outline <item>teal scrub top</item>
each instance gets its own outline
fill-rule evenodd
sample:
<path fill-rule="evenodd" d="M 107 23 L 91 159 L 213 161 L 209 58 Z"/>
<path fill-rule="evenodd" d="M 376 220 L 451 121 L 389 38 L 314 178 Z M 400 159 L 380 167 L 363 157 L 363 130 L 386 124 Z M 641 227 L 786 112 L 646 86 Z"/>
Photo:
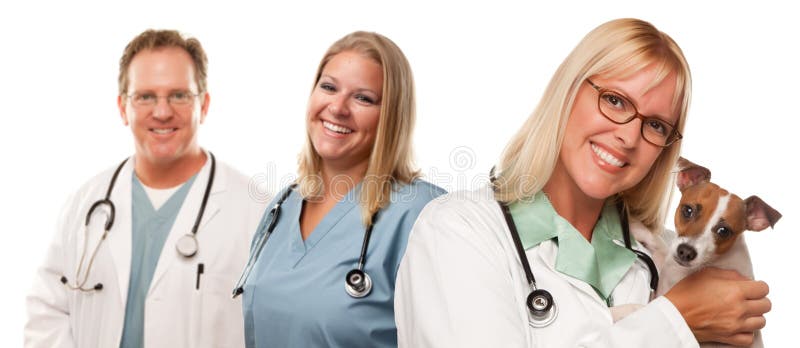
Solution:
<path fill-rule="evenodd" d="M 123 330 L 120 348 L 139 348 L 143 347 L 145 301 L 165 241 L 168 236 L 196 176 L 193 176 L 185 183 L 156 211 L 153 206 L 145 190 L 136 175 L 132 175 L 132 222 L 131 267 Z"/>
<path fill-rule="evenodd" d="M 328 212 L 304 242 L 301 236 L 299 222 L 303 199 L 297 192 L 292 192 L 282 204 L 280 216 L 273 232 L 261 253 L 244 288 L 243 303 L 247 347 L 397 347 L 397 337 L 394 315 L 394 290 L 397 271 L 406 246 L 410 230 L 423 207 L 434 198 L 445 193 L 444 189 L 420 180 L 416 180 L 409 185 L 395 186 L 389 205 L 380 211 L 373 228 L 368 248 L 365 271 L 371 277 L 373 284 L 372 292 L 362 298 L 352 298 L 345 292 L 345 275 L 357 266 L 365 231 L 358 202 L 360 185 L 352 190 Z M 255 236 L 254 242 L 264 233 L 269 211 L 267 211 Z"/>

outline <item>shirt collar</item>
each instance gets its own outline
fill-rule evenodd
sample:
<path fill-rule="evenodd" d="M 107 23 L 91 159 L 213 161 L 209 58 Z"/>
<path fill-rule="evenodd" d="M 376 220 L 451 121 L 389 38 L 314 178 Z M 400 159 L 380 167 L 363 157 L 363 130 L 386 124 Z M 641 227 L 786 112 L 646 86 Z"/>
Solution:
<path fill-rule="evenodd" d="M 591 244 L 574 227 L 557 213 L 544 193 L 540 190 L 533 198 L 513 203 L 509 208 L 523 245 L 526 250 L 534 247 L 545 241 L 554 239 L 558 246 L 558 253 L 555 266 L 557 271 L 581 280 L 591 285 L 604 300 L 608 301 L 613 290 L 637 258 L 634 253 L 616 242 L 622 239 L 622 230 L 618 212 L 613 204 L 608 203 L 604 206 L 599 219 L 593 230 Z"/>

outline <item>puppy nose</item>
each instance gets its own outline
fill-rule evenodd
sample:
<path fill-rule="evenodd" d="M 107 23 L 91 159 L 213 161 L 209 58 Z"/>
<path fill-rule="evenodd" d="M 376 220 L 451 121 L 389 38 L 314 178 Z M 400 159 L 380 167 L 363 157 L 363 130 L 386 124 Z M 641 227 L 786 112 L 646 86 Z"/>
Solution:
<path fill-rule="evenodd" d="M 697 251 L 691 246 L 687 244 L 680 244 L 677 248 L 677 252 L 678 256 L 681 261 L 689 262 L 695 259 L 697 255 Z"/>

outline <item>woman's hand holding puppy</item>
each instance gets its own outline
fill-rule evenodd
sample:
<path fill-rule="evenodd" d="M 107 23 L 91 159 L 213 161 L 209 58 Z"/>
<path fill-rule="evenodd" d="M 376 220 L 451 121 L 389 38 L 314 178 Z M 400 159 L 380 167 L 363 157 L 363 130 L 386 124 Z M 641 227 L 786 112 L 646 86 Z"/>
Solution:
<path fill-rule="evenodd" d="M 684 318 L 699 342 L 718 342 L 741 346 L 747 346 L 753 342 L 754 332 L 764 327 L 767 322 L 763 315 L 771 309 L 771 302 L 766 296 L 770 290 L 766 282 L 750 280 L 742 276 L 738 272 L 710 267 L 694 273 L 678 283 L 665 295 L 675 306 Z"/>

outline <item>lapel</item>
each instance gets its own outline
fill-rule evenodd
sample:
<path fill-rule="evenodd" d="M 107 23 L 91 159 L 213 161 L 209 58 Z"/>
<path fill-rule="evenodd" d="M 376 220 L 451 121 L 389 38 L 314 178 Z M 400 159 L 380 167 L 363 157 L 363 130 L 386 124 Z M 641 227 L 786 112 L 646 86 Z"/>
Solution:
<path fill-rule="evenodd" d="M 155 270 L 148 293 L 148 297 L 158 285 L 163 276 L 177 259 L 185 257 L 178 253 L 175 247 L 178 240 L 183 236 L 191 233 L 192 228 L 198 215 L 210 173 L 210 156 L 206 151 L 208 159 L 195 180 L 181 207 L 164 245 Z M 214 196 L 226 190 L 226 171 L 218 160 L 214 180 L 204 214 L 197 232 L 198 244 L 198 253 L 192 258 L 199 258 L 202 253 L 203 245 L 199 242 L 201 233 L 212 233 L 204 229 L 212 219 L 218 215 L 220 208 L 215 202 Z M 211 247 L 209 244 L 204 247 Z"/>
<path fill-rule="evenodd" d="M 115 207 L 115 218 L 113 226 L 107 237 L 109 245 L 112 262 L 115 268 L 117 277 L 117 282 L 119 286 L 121 305 L 123 309 L 125 308 L 130 274 L 132 235 L 131 237 L 132 223 L 131 214 L 133 159 L 131 156 L 120 172 L 112 192 L 110 199 L 113 203 Z M 103 196 L 108 181 L 103 184 Z"/>
<path fill-rule="evenodd" d="M 539 244 L 538 248 L 538 256 L 542 264 L 551 272 L 557 273 L 565 279 L 575 288 L 602 305 L 606 306 L 605 302 L 600 297 L 591 285 L 579 279 L 575 278 L 556 270 L 555 266 L 558 253 L 558 245 L 552 240 L 548 240 Z M 547 289 L 547 287 L 543 287 L 542 288 Z"/>
<path fill-rule="evenodd" d="M 527 249 L 546 241 L 557 238 L 557 251 L 553 265 L 557 271 L 570 276 L 570 279 L 577 280 L 590 284 L 604 299 L 608 297 L 635 260 L 635 255 L 624 247 L 618 246 L 612 242 L 619 230 L 620 223 L 614 205 L 606 204 L 594 228 L 591 241 L 587 241 L 571 224 L 557 214 L 545 194 L 540 191 L 534 196 L 534 200 L 517 202 L 510 206 L 510 211 L 519 232 L 523 247 Z"/>

